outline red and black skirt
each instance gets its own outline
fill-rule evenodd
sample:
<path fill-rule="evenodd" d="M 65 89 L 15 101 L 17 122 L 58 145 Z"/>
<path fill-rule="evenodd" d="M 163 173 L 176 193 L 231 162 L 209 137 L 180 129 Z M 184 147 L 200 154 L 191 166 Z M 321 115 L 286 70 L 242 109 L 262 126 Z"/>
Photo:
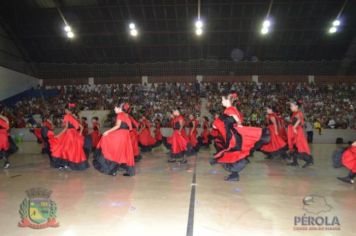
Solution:
<path fill-rule="evenodd" d="M 63 167 L 67 166 L 74 170 L 86 170 L 89 166 L 84 150 L 84 138 L 76 129 L 72 128 L 68 128 L 68 129 L 58 137 L 51 140 L 51 153 L 52 159 L 54 163 L 54 167 L 58 168 L 59 167 Z"/>
<path fill-rule="evenodd" d="M 303 127 L 299 125 L 297 128 L 297 132 L 295 133 L 293 129 L 293 125 L 289 125 L 287 135 L 288 133 L 288 145 L 290 152 L 294 154 L 302 159 L 306 159 L 311 158 L 311 152 L 305 136 Z"/>
<path fill-rule="evenodd" d="M 93 165 L 99 172 L 111 175 L 117 171 L 121 165 L 133 169 L 135 164 L 133 148 L 130 135 L 130 131 L 127 129 L 118 129 L 101 138 L 94 155 Z"/>
<path fill-rule="evenodd" d="M 261 147 L 260 150 L 262 152 L 267 154 L 271 156 L 276 156 L 280 155 L 284 153 L 288 150 L 288 146 L 281 136 L 276 134 L 275 131 L 274 125 L 270 124 L 268 127 L 270 137 L 270 141 L 266 144 Z"/>
<path fill-rule="evenodd" d="M 145 129 L 142 129 L 140 134 L 139 135 L 139 144 L 142 152 L 146 152 L 151 151 L 152 148 L 156 147 L 156 140 L 151 134 L 149 129 L 147 128 L 143 128 Z"/>

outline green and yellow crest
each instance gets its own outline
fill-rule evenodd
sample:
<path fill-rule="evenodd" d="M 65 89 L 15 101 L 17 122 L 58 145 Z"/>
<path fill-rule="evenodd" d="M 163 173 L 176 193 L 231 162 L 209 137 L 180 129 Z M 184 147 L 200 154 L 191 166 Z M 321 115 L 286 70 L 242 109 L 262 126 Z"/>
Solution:
<path fill-rule="evenodd" d="M 18 223 L 19 227 L 28 227 L 32 228 L 39 229 L 50 227 L 57 227 L 60 225 L 56 220 L 57 206 L 55 202 L 50 199 L 50 194 L 51 196 L 52 191 L 42 188 L 33 188 L 26 191 L 27 197 L 21 203 L 19 212 L 21 217 L 21 222 Z"/>

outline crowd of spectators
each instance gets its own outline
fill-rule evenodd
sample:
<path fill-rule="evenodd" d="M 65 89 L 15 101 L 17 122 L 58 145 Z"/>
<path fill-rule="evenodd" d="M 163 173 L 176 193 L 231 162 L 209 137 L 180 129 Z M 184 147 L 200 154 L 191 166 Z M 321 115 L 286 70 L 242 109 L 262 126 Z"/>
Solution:
<path fill-rule="evenodd" d="M 227 83 L 214 82 L 210 83 L 169 83 L 143 84 L 119 84 L 63 86 L 48 86 L 43 89 L 58 89 L 58 96 L 48 97 L 27 98 L 17 102 L 14 107 L 7 107 L 5 111 L 11 122 L 13 127 L 21 128 L 30 126 L 35 123 L 33 116 L 49 115 L 56 126 L 60 127 L 65 105 L 69 103 L 76 103 L 79 110 L 112 110 L 119 100 L 128 101 L 132 106 L 132 114 L 137 117 L 144 115 L 153 120 L 159 117 L 163 121 L 163 125 L 168 124 L 170 112 L 175 108 L 179 108 L 183 114 L 194 114 L 200 117 L 201 107 L 201 98 L 205 98 L 207 102 L 206 107 L 211 114 L 221 111 L 221 94 L 231 91 L 237 92 L 239 97 L 239 108 L 245 116 L 245 123 L 258 126 L 263 124 L 265 117 L 265 105 L 274 105 L 280 114 L 288 121 L 290 113 L 288 103 L 292 99 L 299 99 L 303 102 L 302 108 L 308 121 L 312 123 L 320 123 L 321 128 L 356 128 L 355 114 L 356 100 L 356 84 L 334 84 L 284 83 L 265 83 L 243 82 Z"/>
<path fill-rule="evenodd" d="M 301 108 L 304 113 L 306 120 L 312 123 L 320 123 L 322 128 L 356 128 L 356 84 L 318 84 L 320 85 L 305 83 L 252 83 L 210 83 L 207 92 L 209 102 L 208 109 L 213 113 L 217 107 L 220 107 L 220 97 L 223 92 L 227 90 L 237 91 L 239 98 L 239 108 L 245 116 L 246 123 L 259 125 L 263 123 L 265 118 L 265 108 L 267 105 L 276 107 L 278 113 L 288 121 L 290 116 L 289 106 L 288 102 L 292 100 L 300 100 L 302 104 Z"/>

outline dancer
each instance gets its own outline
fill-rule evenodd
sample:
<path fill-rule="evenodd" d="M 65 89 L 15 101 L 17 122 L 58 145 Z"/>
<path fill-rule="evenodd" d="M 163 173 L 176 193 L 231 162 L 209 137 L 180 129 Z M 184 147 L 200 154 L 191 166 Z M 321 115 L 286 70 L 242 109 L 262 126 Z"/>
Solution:
<path fill-rule="evenodd" d="M 92 147 L 93 151 L 95 149 L 101 138 L 100 127 L 99 118 L 97 117 L 93 117 L 92 120 L 92 131 L 90 135 L 91 135 Z"/>
<path fill-rule="evenodd" d="M 156 144 L 156 140 L 151 134 L 151 133 L 150 129 L 151 125 L 148 119 L 144 116 L 143 115 L 139 124 L 139 143 L 142 152 L 150 152 L 152 149 Z"/>
<path fill-rule="evenodd" d="M 76 105 L 70 102 L 65 109 L 65 115 L 63 119 L 64 128 L 59 134 L 55 136 L 55 140 L 51 140 L 51 152 L 55 168 L 61 169 L 83 170 L 87 169 L 89 166 L 84 150 L 84 138 L 82 135 L 83 127 L 77 119 L 73 115 Z M 78 129 L 80 130 L 78 133 Z"/>
<path fill-rule="evenodd" d="M 346 183 L 352 184 L 354 183 L 354 179 L 356 175 L 356 140 L 354 140 L 350 146 L 346 148 L 342 148 L 335 152 L 333 157 L 334 163 L 337 162 L 334 165 L 335 168 L 343 166 L 347 168 L 349 170 L 349 174 L 347 176 L 343 177 L 338 177 L 336 178 Z"/>
<path fill-rule="evenodd" d="M 81 124 L 83 128 L 82 134 L 83 136 L 87 136 L 89 132 L 88 124 L 87 122 L 87 118 L 85 117 L 81 117 Z"/>
<path fill-rule="evenodd" d="M 224 122 L 219 118 L 219 114 L 215 112 L 214 116 L 214 120 L 212 124 L 212 129 L 210 133 L 210 135 L 213 139 L 214 141 L 214 145 L 216 152 L 214 155 L 223 150 L 224 148 L 224 140 L 223 135 L 218 131 L 221 130 L 225 130 L 224 126 Z"/>
<path fill-rule="evenodd" d="M 129 117 L 127 113 L 130 106 L 126 103 L 119 103 L 119 105 L 114 108 L 116 115 L 117 113 L 115 126 L 103 133 L 103 136 L 97 146 L 94 159 L 93 164 L 96 169 L 101 172 L 109 175 L 116 176 L 118 171 L 121 166 L 127 171 L 122 175 L 127 176 L 133 176 L 135 173 L 134 167 L 135 165 L 133 149 L 130 136 L 130 130 L 132 130 L 132 125 Z"/>
<path fill-rule="evenodd" d="M 139 162 L 142 158 L 141 154 L 140 156 L 139 140 L 139 136 L 138 129 L 139 125 L 137 121 L 129 114 L 130 112 L 130 108 L 126 108 L 128 109 L 128 115 L 132 125 L 132 129 L 130 131 L 130 137 L 133 150 L 135 162 Z M 128 105 L 127 105 L 128 107 L 130 106 Z"/>
<path fill-rule="evenodd" d="M 262 129 L 260 128 L 243 126 L 243 116 L 234 105 L 237 101 L 238 97 L 236 93 L 232 93 L 222 97 L 222 104 L 225 108 L 223 115 L 220 119 L 224 122 L 224 125 L 215 126 L 214 128 L 218 129 L 224 140 L 224 149 L 222 150 L 214 156 L 215 159 L 211 160 L 211 164 L 221 163 L 225 169 L 232 173 L 225 178 L 226 181 L 239 181 L 239 172 L 241 172 L 249 162 L 247 159 L 251 154 L 251 153 L 263 136 L 262 135 Z"/>
<path fill-rule="evenodd" d="M 306 168 L 314 163 L 306 138 L 304 134 L 304 117 L 303 113 L 299 109 L 300 103 L 296 102 L 290 102 L 290 109 L 292 112 L 291 119 L 291 123 L 288 127 L 288 143 L 290 154 L 292 158 L 292 162 L 287 165 L 294 166 L 298 166 L 298 158 L 303 159 L 306 163 L 301 167 Z"/>
<path fill-rule="evenodd" d="M 45 153 L 45 149 L 43 139 L 41 135 L 41 126 L 40 124 L 36 124 L 36 127 L 29 129 L 29 132 L 34 134 L 37 140 L 37 143 L 40 144 L 41 144 L 41 152 L 42 154 Z"/>
<path fill-rule="evenodd" d="M 210 143 L 209 132 L 210 123 L 209 122 L 209 118 L 206 116 L 204 116 L 203 119 L 204 120 L 203 123 L 203 130 L 201 134 L 201 135 L 200 139 L 199 137 L 200 145 L 205 147 L 209 147 Z"/>
<path fill-rule="evenodd" d="M 154 132 L 157 145 L 160 145 L 162 143 L 163 137 L 161 131 L 161 121 L 158 117 L 155 121 L 155 130 Z"/>
<path fill-rule="evenodd" d="M 284 158 L 286 158 L 287 154 L 286 153 L 288 149 L 287 143 L 286 143 L 280 135 L 279 131 L 281 130 L 281 124 L 279 123 L 279 119 L 276 114 L 275 112 L 275 108 L 271 106 L 267 106 L 266 109 L 267 114 L 266 118 L 266 122 L 268 126 L 270 137 L 270 142 L 262 146 L 260 150 L 264 153 L 267 154 L 267 159 L 271 159 L 276 156 L 280 156 L 280 155 Z"/>
<path fill-rule="evenodd" d="M 167 162 L 179 162 L 182 164 L 187 163 L 187 160 L 185 158 L 186 151 L 188 150 L 188 142 L 186 137 L 184 137 L 184 133 L 183 132 L 185 123 L 184 118 L 180 113 L 179 109 L 178 108 L 172 111 L 172 118 L 173 132 L 172 136 L 168 137 L 169 138 L 164 139 L 164 143 L 167 148 L 170 149 L 170 158 Z"/>
<path fill-rule="evenodd" d="M 3 168 L 7 170 L 10 166 L 9 157 L 10 144 L 9 139 L 9 130 L 10 126 L 9 125 L 9 121 L 7 117 L 3 115 L 3 111 L 1 107 L 0 108 L 0 160 L 3 159 L 4 159 L 4 164 Z"/>
<path fill-rule="evenodd" d="M 191 146 L 190 153 L 191 154 L 197 153 L 199 150 L 199 143 L 197 139 L 197 130 L 199 123 L 199 122 L 193 114 L 189 115 L 189 134 L 188 136 L 189 142 Z"/>
<path fill-rule="evenodd" d="M 53 124 L 47 115 L 42 118 L 41 129 L 41 136 L 43 140 L 44 152 L 45 153 L 47 153 L 50 163 L 50 167 L 51 167 L 55 168 L 55 164 L 51 153 L 51 146 L 54 145 L 55 145 L 56 139 L 55 140 L 54 135 L 53 128 L 54 128 Z"/>

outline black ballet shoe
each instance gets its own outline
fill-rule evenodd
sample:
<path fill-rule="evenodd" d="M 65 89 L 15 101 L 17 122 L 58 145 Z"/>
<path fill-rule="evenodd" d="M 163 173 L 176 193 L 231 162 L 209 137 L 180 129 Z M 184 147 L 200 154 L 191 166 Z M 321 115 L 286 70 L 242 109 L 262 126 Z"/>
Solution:
<path fill-rule="evenodd" d="M 134 174 L 131 174 L 127 172 L 123 174 L 123 176 L 128 177 L 134 176 Z"/>
<path fill-rule="evenodd" d="M 303 168 L 305 168 L 314 164 L 313 163 L 311 160 L 310 162 L 306 162 L 302 167 Z"/>
<path fill-rule="evenodd" d="M 353 184 L 354 182 L 354 180 L 347 176 L 348 177 L 337 177 L 337 179 L 341 180 L 341 181 L 346 183 Z"/>
<path fill-rule="evenodd" d="M 217 159 L 214 158 L 209 161 L 209 162 L 211 166 L 218 164 L 217 163 Z"/>
<path fill-rule="evenodd" d="M 6 169 L 10 168 L 10 163 L 9 162 L 5 162 L 4 167 L 2 168 Z"/>
<path fill-rule="evenodd" d="M 233 173 L 228 176 L 223 179 L 226 181 L 239 181 L 239 174 L 237 173 Z"/>
<path fill-rule="evenodd" d="M 188 161 L 185 159 L 183 159 L 178 162 L 181 164 L 186 164 Z"/>
<path fill-rule="evenodd" d="M 176 161 L 176 159 L 169 159 L 168 162 L 171 163 L 175 163 Z"/>
<path fill-rule="evenodd" d="M 300 165 L 296 162 L 290 162 L 292 163 L 288 163 L 287 166 L 298 166 Z"/>

